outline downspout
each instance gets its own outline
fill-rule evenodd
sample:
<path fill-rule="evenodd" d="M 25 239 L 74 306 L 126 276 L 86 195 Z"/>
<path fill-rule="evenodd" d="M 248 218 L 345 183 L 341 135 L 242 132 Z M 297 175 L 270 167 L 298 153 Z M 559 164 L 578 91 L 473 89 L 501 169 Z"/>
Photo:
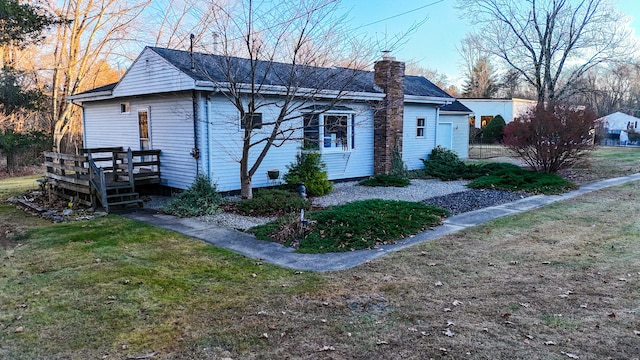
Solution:
<path fill-rule="evenodd" d="M 444 105 L 438 105 L 440 106 L 436 106 L 435 129 L 434 134 L 434 148 L 436 148 L 438 144 L 437 145 L 438 139 L 438 127 L 440 119 L 440 107 Z"/>
<path fill-rule="evenodd" d="M 210 98 L 208 94 L 204 100 L 204 105 L 205 135 L 203 141 L 204 146 L 203 147 L 204 153 L 206 157 L 206 172 L 207 176 L 211 177 L 211 170 L 212 166 L 211 162 L 210 139 L 210 129 L 209 108 L 209 104 Z"/>
<path fill-rule="evenodd" d="M 197 109 L 197 101 L 196 90 L 192 90 L 192 96 L 193 126 L 193 130 L 194 146 L 190 154 L 196 161 L 196 176 L 200 175 L 199 163 L 200 153 L 199 155 L 198 139 L 197 134 L 198 136 L 197 126 L 198 122 Z"/>

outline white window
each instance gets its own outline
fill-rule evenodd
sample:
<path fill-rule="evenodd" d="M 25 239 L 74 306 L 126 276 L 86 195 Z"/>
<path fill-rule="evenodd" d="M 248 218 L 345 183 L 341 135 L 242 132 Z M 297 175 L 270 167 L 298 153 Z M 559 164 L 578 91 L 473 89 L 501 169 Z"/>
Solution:
<path fill-rule="evenodd" d="M 128 102 L 123 102 L 125 103 L 120 103 L 120 113 L 123 114 L 129 114 L 130 112 L 130 103 Z"/>
<path fill-rule="evenodd" d="M 425 128 L 426 120 L 424 117 L 420 117 L 416 119 L 416 136 L 421 138 L 425 136 Z"/>
<path fill-rule="evenodd" d="M 341 113 L 325 113 L 323 114 L 307 114 L 303 116 L 304 130 L 304 141 L 303 148 L 311 150 L 320 150 L 325 152 L 338 151 L 349 151 L 355 148 L 355 136 L 354 132 L 355 128 L 353 114 Z"/>

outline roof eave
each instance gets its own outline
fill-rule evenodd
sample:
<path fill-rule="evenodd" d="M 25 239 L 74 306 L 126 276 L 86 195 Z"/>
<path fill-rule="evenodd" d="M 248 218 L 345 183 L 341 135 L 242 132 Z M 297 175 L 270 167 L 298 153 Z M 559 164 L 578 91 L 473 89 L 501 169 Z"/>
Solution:
<path fill-rule="evenodd" d="M 427 96 L 409 95 L 404 95 L 404 102 L 417 103 L 425 103 L 443 105 L 447 105 L 452 103 L 456 100 L 454 98 L 440 97 Z"/>
<path fill-rule="evenodd" d="M 66 99 L 72 101 L 90 101 L 103 100 L 113 98 L 112 89 L 107 91 L 95 92 L 87 93 L 83 93 L 67 96 Z"/>
<path fill-rule="evenodd" d="M 359 100 L 361 101 L 374 100 L 378 101 L 384 99 L 385 94 L 381 93 L 362 92 L 333 90 L 321 90 L 309 88 L 299 88 L 292 94 L 297 97 L 309 97 L 320 98 L 352 100 Z M 227 82 L 221 82 L 203 81 L 196 81 L 196 90 L 223 92 L 232 85 Z M 291 95 L 291 88 L 285 86 L 269 85 L 263 85 L 258 88 L 261 95 Z M 250 84 L 233 84 L 233 86 L 241 92 L 249 93 L 253 90 Z"/>
<path fill-rule="evenodd" d="M 442 115 L 469 115 L 474 113 L 471 111 L 453 111 L 441 110 L 440 113 Z"/>

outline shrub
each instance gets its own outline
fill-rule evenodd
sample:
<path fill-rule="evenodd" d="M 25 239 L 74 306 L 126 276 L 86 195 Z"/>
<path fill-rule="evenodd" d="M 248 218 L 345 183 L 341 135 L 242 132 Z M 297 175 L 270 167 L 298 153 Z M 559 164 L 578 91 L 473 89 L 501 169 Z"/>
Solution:
<path fill-rule="evenodd" d="M 490 172 L 486 175 L 479 177 L 466 186 L 477 189 L 495 189 L 514 192 L 521 191 L 531 193 L 558 194 L 575 188 L 575 184 L 555 174 L 528 171 L 515 166 L 515 168 L 504 168 L 495 170 Z"/>
<path fill-rule="evenodd" d="M 517 121 L 511 123 L 505 127 L 504 132 L 503 143 L 513 151 L 528 165 L 536 170 L 550 173 L 554 173 L 561 169 L 569 167 L 573 165 L 584 158 L 592 147 L 592 139 L 590 134 L 596 115 L 592 111 L 578 110 L 572 107 L 560 104 L 555 104 L 547 107 L 539 106 L 529 110 Z"/>
<path fill-rule="evenodd" d="M 392 151 L 392 158 L 391 169 L 389 174 L 398 178 L 407 178 L 408 174 L 408 170 L 406 165 L 404 161 L 402 160 L 402 156 L 398 146 L 395 146 Z"/>
<path fill-rule="evenodd" d="M 408 178 L 385 174 L 379 174 L 364 180 L 360 181 L 359 185 L 374 187 L 405 187 L 409 185 L 410 181 Z"/>
<path fill-rule="evenodd" d="M 463 178 L 468 169 L 465 163 L 460 160 L 455 152 L 437 145 L 431 152 L 426 160 L 423 160 L 426 175 L 448 181 Z"/>
<path fill-rule="evenodd" d="M 301 197 L 296 193 L 284 190 L 276 189 L 259 189 L 255 191 L 252 199 L 242 199 L 237 205 L 237 210 L 244 215 L 257 215 L 261 216 L 268 215 L 282 215 L 298 211 L 301 209 L 309 209 L 310 205 L 309 201 Z"/>
<path fill-rule="evenodd" d="M 219 206 L 222 200 L 216 189 L 207 176 L 203 175 L 198 175 L 191 187 L 177 195 L 173 200 L 162 208 L 162 212 L 180 217 L 190 217 L 215 214 L 219 212 Z"/>
<path fill-rule="evenodd" d="M 429 175 L 445 180 L 465 179 L 474 180 L 466 186 L 473 188 L 497 189 L 508 191 L 521 191 L 533 193 L 556 194 L 576 187 L 573 183 L 564 179 L 557 175 L 525 170 L 516 165 L 507 163 L 466 164 L 459 160 L 454 153 L 442 148 L 436 148 L 425 163 L 425 168 Z"/>
<path fill-rule="evenodd" d="M 506 124 L 505 121 L 501 115 L 496 115 L 482 130 L 482 139 L 483 143 L 494 143 L 501 142 L 503 135 L 503 130 Z"/>
<path fill-rule="evenodd" d="M 419 203 L 375 199 L 354 202 L 321 210 L 309 212 L 308 217 L 311 221 L 310 228 L 305 233 L 306 237 L 299 242 L 298 252 L 309 253 L 342 252 L 362 249 L 370 249 L 379 244 L 388 244 L 425 230 L 440 223 L 442 218 L 448 213 L 444 210 Z M 288 222 L 282 220 L 251 229 L 259 238 L 266 240 L 273 240 L 272 236 L 276 234 L 281 235 L 280 228 L 287 226 Z M 290 231 L 291 239 L 287 240 L 279 238 L 278 242 L 290 244 L 294 242 L 293 237 L 298 236 L 304 232 Z"/>
<path fill-rule="evenodd" d="M 287 166 L 288 172 L 283 177 L 286 182 L 291 185 L 295 185 L 302 182 L 305 185 L 308 196 L 321 196 L 330 193 L 333 189 L 333 184 L 329 180 L 325 169 L 326 165 L 321 160 L 321 154 L 312 152 L 301 152 L 296 157 L 296 162 Z"/>

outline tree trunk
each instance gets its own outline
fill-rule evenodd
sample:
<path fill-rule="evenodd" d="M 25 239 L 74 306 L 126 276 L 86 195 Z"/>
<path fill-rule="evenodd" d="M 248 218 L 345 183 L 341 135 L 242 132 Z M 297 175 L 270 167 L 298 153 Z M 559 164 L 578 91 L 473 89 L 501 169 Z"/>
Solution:
<path fill-rule="evenodd" d="M 241 198 L 244 199 L 252 199 L 253 194 L 252 193 L 252 178 L 248 173 L 243 171 L 242 173 L 241 171 Z"/>

